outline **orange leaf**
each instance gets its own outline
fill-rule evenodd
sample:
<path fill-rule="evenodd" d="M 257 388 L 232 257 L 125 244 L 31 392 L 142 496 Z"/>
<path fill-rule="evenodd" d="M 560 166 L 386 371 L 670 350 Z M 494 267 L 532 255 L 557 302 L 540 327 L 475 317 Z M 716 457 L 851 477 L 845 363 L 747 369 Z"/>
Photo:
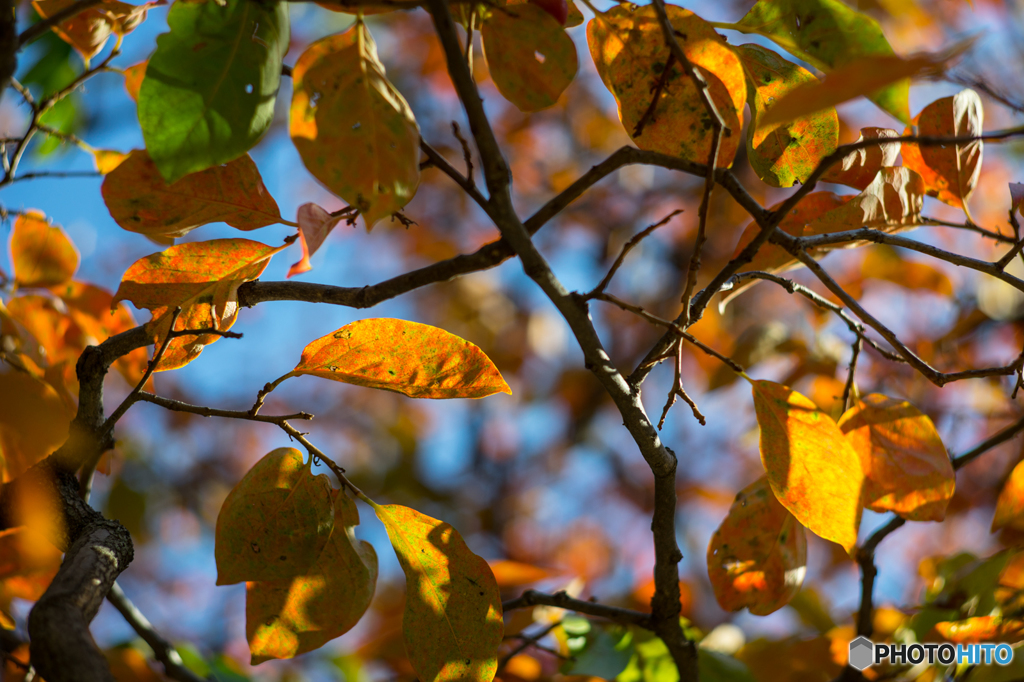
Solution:
<path fill-rule="evenodd" d="M 25 525 L 0 531 L 0 591 L 7 597 L 15 597 L 35 602 L 42 596 L 60 567 L 62 554 L 52 543 L 36 536 L 36 530 Z"/>
<path fill-rule="evenodd" d="M 286 248 L 287 244 L 276 248 L 246 239 L 222 239 L 203 242 L 184 243 L 138 260 L 125 273 L 112 303 L 128 299 L 138 308 L 150 309 L 154 317 L 149 324 L 158 345 L 167 334 L 173 310 L 180 305 L 182 309 L 174 330 L 205 329 L 228 330 L 235 322 L 238 312 L 237 290 L 242 283 L 258 278 L 274 254 Z M 156 371 L 176 369 L 194 360 L 206 345 L 220 338 L 216 333 L 172 338 Z"/>
<path fill-rule="evenodd" d="M 990 531 L 995 532 L 1003 528 L 1008 528 L 1024 532 L 1024 460 L 1015 466 L 999 494 L 996 504 L 995 512 Z"/>
<path fill-rule="evenodd" d="M 908 402 L 886 397 L 879 393 L 865 396 L 839 420 L 839 427 L 859 456 L 864 474 L 863 495 L 864 506 L 879 513 L 892 511 L 909 520 L 920 521 L 941 521 L 945 516 L 946 508 L 955 491 L 955 477 L 947 452 L 930 418 Z"/>
<path fill-rule="evenodd" d="M 1024 622 L 1012 619 L 1005 619 L 999 616 L 983 616 L 969 618 L 957 621 L 951 621 L 936 623 L 935 628 L 942 637 L 951 642 L 962 644 L 989 642 L 997 642 L 1018 643 L 1024 633 Z"/>
<path fill-rule="evenodd" d="M 373 598 L 377 577 L 377 555 L 369 543 L 355 539 L 353 529 L 359 522 L 358 511 L 354 503 L 343 490 L 335 491 L 334 530 L 328 542 L 308 573 L 291 579 L 247 583 L 246 602 L 246 635 L 250 645 L 253 665 L 272 659 L 290 658 L 315 649 L 350 630 L 362 617 Z"/>
<path fill-rule="evenodd" d="M 860 459 L 834 421 L 806 397 L 774 382 L 761 380 L 752 382 L 755 409 L 760 430 L 760 452 L 770 485 L 778 500 L 807 528 L 818 535 L 841 545 L 850 553 L 856 544 L 861 514 L 860 498 L 863 476 Z"/>
<path fill-rule="evenodd" d="M 100 52 L 111 34 L 125 36 L 146 19 L 147 10 L 154 6 L 165 4 L 165 0 L 160 0 L 136 6 L 114 0 L 104 0 L 97 5 L 80 12 L 53 29 L 61 38 L 81 54 L 86 63 Z M 45 19 L 73 5 L 76 0 L 33 0 L 32 4 L 41 17 Z"/>
<path fill-rule="evenodd" d="M 883 167 L 894 166 L 901 150 L 901 144 L 897 142 L 879 144 L 857 150 L 845 156 L 842 161 L 832 166 L 822 176 L 821 181 L 847 185 L 862 191 L 868 187 Z M 861 128 L 861 134 L 857 141 L 898 137 L 899 133 L 895 130 L 876 127 Z"/>
<path fill-rule="evenodd" d="M 188 175 L 172 184 L 167 184 L 145 150 L 133 150 L 125 160 L 106 176 L 101 188 L 105 203 L 115 222 L 124 229 L 151 237 L 181 237 L 197 227 L 214 222 L 223 222 L 240 230 L 249 231 L 280 222 L 279 208 L 267 190 L 251 157 L 246 154 L 226 164 Z"/>
<path fill-rule="evenodd" d="M 866 277 L 890 281 L 906 289 L 932 291 L 940 295 L 953 296 L 953 284 L 942 271 L 927 263 L 904 259 L 895 248 L 887 245 L 875 245 L 867 252 L 861 266 L 862 273 Z"/>
<path fill-rule="evenodd" d="M 441 329 L 424 324 L 388 318 L 377 318 L 354 322 L 307 345 L 297 366 L 288 376 L 310 375 L 351 384 L 394 391 L 416 398 L 481 398 L 500 392 L 511 394 L 511 390 L 489 358 L 475 345 Z"/>
<path fill-rule="evenodd" d="M 4 481 L 9 481 L 19 476 L 62 444 L 68 438 L 68 430 L 72 415 L 56 391 L 48 384 L 23 372 L 9 370 L 0 372 L 0 449 L 3 453 Z"/>
<path fill-rule="evenodd" d="M 85 347 L 74 343 L 77 327 L 72 330 L 73 322 L 65 312 L 58 310 L 53 299 L 39 295 L 23 295 L 11 299 L 8 305 L 9 314 L 28 331 L 43 350 L 48 363 L 52 365 L 68 359 L 75 360 Z"/>
<path fill-rule="evenodd" d="M 711 538 L 707 552 L 707 561 L 710 580 L 719 606 L 728 611 L 738 611 L 746 606 L 754 615 L 769 615 L 788 603 L 799 590 L 806 572 L 806 537 L 804 528 L 789 511 L 779 503 L 769 485 L 766 477 L 762 477 L 738 493 L 727 516 Z"/>
<path fill-rule="evenodd" d="M 293 448 L 279 448 L 265 455 L 229 493 L 219 513 L 216 526 L 215 555 L 218 573 L 217 586 L 247 581 L 261 581 L 291 579 L 308 573 L 328 542 L 334 527 L 334 507 L 330 483 L 326 475 L 311 475 L 311 463 L 304 464 L 302 454 Z"/>
<path fill-rule="evenodd" d="M 518 587 L 535 583 L 557 574 L 558 572 L 529 564 L 508 560 L 500 560 L 489 563 L 499 588 Z"/>
<path fill-rule="evenodd" d="M 42 287 L 60 284 L 70 279 L 78 268 L 79 256 L 74 246 L 60 227 L 50 225 L 42 213 L 30 211 L 17 217 L 12 232 L 10 251 L 13 263 L 15 279 L 21 287 L 37 286 Z"/>
<path fill-rule="evenodd" d="M 124 69 L 125 88 L 131 99 L 137 103 L 142 82 L 145 76 L 148 60 L 128 67 Z"/>
<path fill-rule="evenodd" d="M 374 506 L 375 512 L 384 525 L 406 576 L 406 603 L 403 627 L 404 640 L 410 661 L 422 682 L 462 681 L 491 682 L 497 669 L 497 654 L 503 633 L 501 596 L 494 577 L 486 561 L 471 552 L 458 532 L 450 525 L 400 505 Z"/>
<path fill-rule="evenodd" d="M 305 203 L 298 208 L 297 218 L 302 256 L 300 260 L 291 266 L 287 274 L 288 278 L 308 271 L 312 269 L 310 258 L 319 248 L 333 229 L 346 216 L 333 216 L 321 207 L 313 203 Z"/>
<path fill-rule="evenodd" d="M 115 150 L 98 149 L 93 151 L 94 161 L 95 166 L 98 172 L 105 175 L 111 172 L 119 166 L 129 155 Z"/>

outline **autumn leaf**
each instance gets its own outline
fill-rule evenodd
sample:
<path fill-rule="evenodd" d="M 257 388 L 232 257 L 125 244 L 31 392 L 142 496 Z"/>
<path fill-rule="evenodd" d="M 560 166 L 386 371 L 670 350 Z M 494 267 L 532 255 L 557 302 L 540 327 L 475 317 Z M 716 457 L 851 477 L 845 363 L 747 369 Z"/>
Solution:
<path fill-rule="evenodd" d="M 129 155 L 115 150 L 98 149 L 93 150 L 94 164 L 98 172 L 104 175 L 108 174 L 117 168 Z"/>
<path fill-rule="evenodd" d="M 388 318 L 378 318 L 358 321 L 343 327 L 307 345 L 296 368 L 286 376 L 310 375 L 356 385 L 394 391 L 416 398 L 480 398 L 501 392 L 512 394 L 511 390 L 489 358 L 475 345 L 443 330 L 424 324 Z"/>
<path fill-rule="evenodd" d="M 526 563 L 508 560 L 500 560 L 489 563 L 490 567 L 497 583 L 501 588 L 517 587 L 532 584 L 553 576 L 558 572 Z"/>
<path fill-rule="evenodd" d="M 1002 488 L 997 499 L 994 517 L 991 526 L 991 531 L 995 532 L 1004 528 L 1009 528 L 1015 530 L 1024 531 L 1024 462 L 1019 462 L 1014 468 Z"/>
<path fill-rule="evenodd" d="M 3 454 L 3 482 L 13 480 L 58 448 L 67 438 L 72 414 L 53 387 L 43 381 L 23 372 L 8 369 L 0 372 L 0 448 Z"/>
<path fill-rule="evenodd" d="M 219 513 L 216 526 L 215 553 L 218 574 L 217 585 L 225 585 L 246 581 L 268 581 L 290 579 L 307 574 L 328 543 L 334 527 L 334 506 L 330 483 L 326 475 L 313 476 L 310 463 L 303 464 L 302 454 L 293 448 L 279 448 L 265 455 L 229 493 Z"/>
<path fill-rule="evenodd" d="M 804 528 L 789 511 L 779 503 L 769 485 L 766 477 L 762 477 L 738 493 L 727 516 L 712 537 L 707 552 L 707 562 L 710 580 L 719 605 L 726 611 L 738 611 L 746 606 L 753 615 L 769 615 L 786 605 L 800 589 L 806 570 L 806 537 Z"/>
<path fill-rule="evenodd" d="M 894 166 L 901 150 L 901 145 L 898 141 L 874 145 L 853 151 L 845 156 L 842 161 L 829 168 L 822 176 L 821 181 L 847 185 L 862 191 L 868 187 L 883 167 Z M 857 143 L 869 139 L 882 139 L 900 136 L 897 131 L 878 127 L 862 128 Z"/>
<path fill-rule="evenodd" d="M 149 309 L 154 315 L 148 326 L 160 345 L 168 332 L 173 311 L 180 306 L 182 310 L 175 325 L 175 330 L 200 329 L 229 330 L 237 318 L 238 310 L 237 290 L 239 286 L 260 276 L 274 254 L 284 249 L 287 245 L 276 248 L 245 239 L 223 239 L 211 241 L 186 243 L 169 248 L 136 261 L 124 275 L 113 302 L 128 300 L 138 308 Z M 156 370 L 163 371 L 179 368 L 198 357 L 205 345 L 215 342 L 220 337 L 214 333 L 175 338 L 171 340 Z"/>
<path fill-rule="evenodd" d="M 807 225 L 808 234 L 824 234 L 863 227 L 878 228 L 890 233 L 920 225 L 924 196 L 924 184 L 920 175 L 906 167 L 886 167 L 881 169 L 869 185 L 859 194 L 840 206 L 814 219 Z"/>
<path fill-rule="evenodd" d="M 364 23 L 359 19 L 348 31 L 316 41 L 300 56 L 293 70 L 294 87 L 290 113 L 290 135 L 307 169 L 332 192 L 359 210 L 368 230 L 381 219 L 402 209 L 415 194 L 419 181 L 419 129 L 408 103 L 387 79 L 373 39 Z"/>
<path fill-rule="evenodd" d="M 319 206 L 313 203 L 305 203 L 298 208 L 297 219 L 302 256 L 300 260 L 291 266 L 287 274 L 287 278 L 307 272 L 312 269 L 310 258 L 320 247 L 330 233 L 341 220 L 345 219 L 344 215 L 332 215 Z"/>
<path fill-rule="evenodd" d="M 101 51 L 112 34 L 125 36 L 144 21 L 148 10 L 154 6 L 165 4 L 165 0 L 159 0 L 136 6 L 115 0 L 104 0 L 98 4 L 77 14 L 53 28 L 54 32 L 81 54 L 86 64 Z M 33 0 L 32 5 L 42 19 L 48 18 L 66 9 L 74 4 L 76 0 Z"/>
<path fill-rule="evenodd" d="M 811 73 L 799 66 L 783 59 L 773 52 L 757 45 L 749 44 L 735 48 L 746 72 L 748 100 L 754 119 L 747 132 L 747 152 L 751 165 L 763 181 L 774 187 L 789 187 L 798 182 L 804 183 L 824 157 L 835 151 L 838 141 L 839 124 L 837 112 L 832 108 L 798 118 L 785 125 L 762 125 L 762 119 L 785 95 L 804 83 L 817 81 Z"/>
<path fill-rule="evenodd" d="M 493 679 L 497 668 L 497 654 L 503 633 L 501 597 L 494 577 L 486 561 L 470 551 L 457 531 L 448 524 L 401 505 L 374 505 L 375 512 L 385 526 L 406 577 L 406 602 L 403 631 L 406 648 L 414 669 L 422 682 L 472 681 L 487 682 Z"/>
<path fill-rule="evenodd" d="M 964 144 L 921 146 L 914 143 L 904 143 L 902 152 L 904 165 L 922 175 L 926 193 L 949 205 L 967 210 L 967 203 L 979 180 L 983 153 L 983 142 L 979 140 Z M 966 89 L 953 96 L 939 99 L 926 106 L 912 121 L 913 125 L 905 130 L 904 135 L 916 135 L 938 137 L 968 137 L 981 135 L 983 131 L 983 107 L 980 97 L 972 89 Z"/>
<path fill-rule="evenodd" d="M 58 548 L 43 538 L 32 537 L 35 530 L 25 525 L 0 531 L 0 595 L 8 599 L 13 597 L 36 602 L 43 594 L 60 567 L 62 554 Z"/>
<path fill-rule="evenodd" d="M 124 69 L 125 88 L 131 99 L 137 103 L 139 98 L 139 93 L 146 71 L 148 60 L 133 65 Z"/>
<path fill-rule="evenodd" d="M 861 264 L 862 274 L 867 277 L 891 282 L 909 290 L 917 290 L 930 291 L 943 296 L 952 296 L 954 292 L 953 285 L 948 276 L 939 269 L 925 262 L 914 261 L 903 258 L 895 248 L 888 245 L 880 244 L 871 246 Z"/>
<path fill-rule="evenodd" d="M 524 112 L 536 111 L 552 106 L 574 78 L 578 69 L 578 59 L 575 45 L 563 28 L 548 12 L 533 4 L 524 3 L 504 8 L 493 8 L 481 29 L 482 45 L 492 79 L 503 96 Z"/>
<path fill-rule="evenodd" d="M 621 122 L 638 147 L 701 163 L 708 163 L 713 135 L 710 118 L 692 81 L 672 58 L 653 7 L 645 4 L 632 12 L 623 6 L 616 6 L 591 20 L 586 30 L 592 57 L 603 82 L 616 98 Z M 723 136 L 717 166 L 729 167 L 740 143 L 741 117 L 746 98 L 746 79 L 739 59 L 707 22 L 689 11 L 673 5 L 666 7 L 679 42 L 689 61 L 699 68 L 708 82 L 711 96 L 731 133 Z"/>
<path fill-rule="evenodd" d="M 967 618 L 957 621 L 949 621 L 937 623 L 934 628 L 945 640 L 959 644 L 973 644 L 985 642 L 995 642 L 1018 643 L 1024 634 L 1024 621 L 993 615 Z"/>
<path fill-rule="evenodd" d="M 202 225 L 221 221 L 244 232 L 280 222 L 281 218 L 278 206 L 267 190 L 256 166 L 247 153 L 231 162 L 188 175 L 172 184 L 166 182 L 145 150 L 133 150 L 128 158 L 107 175 L 101 187 L 104 201 L 115 222 L 124 229 L 151 237 L 177 238 Z"/>
<path fill-rule="evenodd" d="M 876 512 L 892 511 L 909 520 L 918 521 L 940 521 L 944 519 L 947 506 L 955 491 L 955 477 L 948 454 L 930 418 L 908 402 L 890 398 L 880 394 L 869 394 L 861 398 L 839 421 L 838 426 L 859 456 L 864 474 L 863 497 L 864 506 Z"/>
<path fill-rule="evenodd" d="M 786 387 L 770 381 L 752 381 L 754 402 L 760 432 L 760 453 L 771 488 L 779 502 L 795 516 L 800 523 L 819 536 L 838 543 L 851 553 L 856 544 L 861 514 L 860 496 L 864 477 L 860 459 L 834 421 L 810 400 Z"/>
<path fill-rule="evenodd" d="M 249 642 L 253 665 L 272 659 L 290 658 L 318 648 L 351 629 L 363 617 L 373 597 L 378 573 L 377 555 L 369 543 L 355 539 L 353 528 L 360 522 L 354 501 L 342 490 L 334 492 L 334 530 L 309 572 L 291 579 L 247 583 L 246 600 L 246 635 Z"/>
<path fill-rule="evenodd" d="M 79 257 L 77 250 L 60 227 L 49 224 L 43 214 L 35 211 L 28 211 L 18 216 L 13 226 L 10 249 L 16 283 L 23 287 L 42 287 L 58 285 L 71 279 L 78 267 Z"/>

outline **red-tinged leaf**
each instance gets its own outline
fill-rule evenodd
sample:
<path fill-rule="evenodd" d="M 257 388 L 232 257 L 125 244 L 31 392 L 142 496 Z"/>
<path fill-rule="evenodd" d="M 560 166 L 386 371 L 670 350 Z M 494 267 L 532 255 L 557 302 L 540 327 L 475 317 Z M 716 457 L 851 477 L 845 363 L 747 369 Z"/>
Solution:
<path fill-rule="evenodd" d="M 880 394 L 868 394 L 843 415 L 838 426 L 859 456 L 864 474 L 863 506 L 880 513 L 892 511 L 909 520 L 918 521 L 940 521 L 944 519 L 947 506 L 955 491 L 955 476 L 946 450 L 931 419 L 908 402 L 886 397 Z"/>
<path fill-rule="evenodd" d="M 942 296 L 952 296 L 954 292 L 952 283 L 945 273 L 928 263 L 904 259 L 895 248 L 885 245 L 876 245 L 868 251 L 861 266 L 862 273 L 866 277 L 890 281 L 906 289 L 931 291 Z"/>
<path fill-rule="evenodd" d="M 151 237 L 175 238 L 183 236 L 197 227 L 214 222 L 222 222 L 241 230 L 248 231 L 279 223 L 281 218 L 278 206 L 267 190 L 251 157 L 246 154 L 228 163 L 186 176 L 171 185 L 167 184 L 145 150 L 133 150 L 128 157 L 106 176 L 101 188 L 105 203 L 115 222 L 124 229 Z"/>
<path fill-rule="evenodd" d="M 42 213 L 30 211 L 17 217 L 12 232 L 10 251 L 14 269 L 15 281 L 22 287 L 43 287 L 61 284 L 71 279 L 78 267 L 79 257 L 77 250 L 60 227 L 49 224 Z"/>
<path fill-rule="evenodd" d="M 442 329 L 419 323 L 387 318 L 376 318 L 354 322 L 307 345 L 298 364 L 289 376 L 310 375 L 356 385 L 394 391 L 416 398 L 480 398 L 501 392 L 512 394 L 510 389 L 490 359 L 475 345 Z"/>
<path fill-rule="evenodd" d="M 664 40 L 661 27 L 653 7 L 647 4 L 633 11 L 618 5 L 592 19 L 586 30 L 592 57 L 603 82 L 616 98 L 621 122 L 638 147 L 701 163 L 708 163 L 713 136 L 710 120 L 694 85 L 673 58 L 668 76 L 664 75 L 671 53 Z M 740 61 L 711 25 L 691 12 L 669 4 L 667 10 L 679 42 L 689 61 L 699 68 L 708 82 L 712 99 L 733 135 L 723 136 L 717 166 L 730 166 L 739 147 L 742 112 L 746 99 L 746 80 Z M 657 102 L 652 114 L 647 114 L 656 95 Z"/>
<path fill-rule="evenodd" d="M 310 258 L 319 248 L 333 229 L 346 216 L 333 216 L 324 209 L 313 203 L 305 203 L 298 208 L 297 218 L 302 256 L 300 260 L 291 266 L 287 274 L 287 278 L 307 272 L 312 269 Z"/>
<path fill-rule="evenodd" d="M 945 639 L 956 644 L 999 643 L 997 642 L 1018 643 L 1024 635 L 1024 621 L 996 616 L 979 616 L 956 621 L 939 622 L 935 626 L 935 630 Z"/>
<path fill-rule="evenodd" d="M 770 381 L 752 381 L 755 410 L 760 430 L 760 452 L 770 485 L 777 499 L 806 527 L 819 536 L 838 543 L 851 553 L 856 544 L 861 514 L 860 499 L 863 477 L 860 459 L 834 421 L 810 400 L 786 387 Z"/>
<path fill-rule="evenodd" d="M 353 529 L 359 522 L 358 511 L 353 501 L 341 490 L 335 492 L 334 529 L 328 542 L 308 573 L 286 580 L 247 583 L 246 602 L 246 635 L 249 642 L 253 665 L 272 659 L 287 659 L 315 649 L 350 630 L 362 617 L 369 606 L 374 594 L 378 570 L 377 556 L 371 544 L 355 539 Z"/>
<path fill-rule="evenodd" d="M 19 476 L 59 447 L 67 438 L 72 415 L 56 391 L 48 384 L 24 372 L 9 370 L 0 372 L 0 448 L 3 454 L 3 482 L 10 481 Z"/>
<path fill-rule="evenodd" d="M 175 325 L 175 330 L 202 329 L 229 330 L 237 318 L 238 310 L 237 290 L 241 284 L 259 277 L 274 254 L 284 249 L 287 245 L 276 248 L 245 239 L 223 239 L 181 244 L 136 261 L 124 275 L 113 302 L 128 300 L 138 308 L 148 309 L 154 314 L 149 326 L 158 346 L 169 330 L 172 313 L 179 305 L 182 309 Z M 220 338 L 216 333 L 172 338 L 156 370 L 161 371 L 176 369 L 195 359 L 206 345 Z"/>
<path fill-rule="evenodd" d="M 738 493 L 729 513 L 712 537 L 707 552 L 707 561 L 710 580 L 718 603 L 726 611 L 739 611 L 746 606 L 754 615 L 769 615 L 788 603 L 799 590 L 806 572 L 806 537 L 804 528 L 789 511 L 779 503 L 769 485 L 766 477 L 762 477 Z"/>
<path fill-rule="evenodd" d="M 1020 462 L 1014 468 L 999 494 L 996 504 L 995 512 L 991 527 L 992 533 L 1004 528 L 1020 531 L 1024 531 L 1024 462 Z"/>
<path fill-rule="evenodd" d="M 861 193 L 839 207 L 817 218 L 808 225 L 809 234 L 823 234 L 865 227 L 882 229 L 890 233 L 920 225 L 925 189 L 921 176 L 913 170 L 903 167 L 884 167 Z"/>
<path fill-rule="evenodd" d="M 862 191 L 868 187 L 883 167 L 894 166 L 901 150 L 900 142 L 890 142 L 871 146 L 851 152 L 839 163 L 834 165 L 822 175 L 821 181 L 847 185 Z M 895 130 L 875 127 L 862 128 L 858 142 L 865 140 L 898 137 L 899 133 Z"/>
<path fill-rule="evenodd" d="M 556 571 L 525 563 L 508 560 L 498 560 L 489 564 L 498 585 L 503 588 L 520 587 L 538 582 L 556 575 Z"/>
<path fill-rule="evenodd" d="M 279 448 L 265 455 L 229 493 L 219 513 L 216 526 L 215 555 L 218 573 L 217 584 L 224 585 L 247 581 L 268 581 L 290 579 L 307 574 L 328 543 L 334 524 L 334 505 L 330 483 L 326 475 L 313 476 L 310 463 L 304 464 L 302 454 L 293 448 Z"/>
<path fill-rule="evenodd" d="M 763 181 L 774 187 L 789 187 L 798 182 L 804 183 L 824 157 L 835 151 L 838 141 L 839 124 L 837 112 L 832 108 L 799 118 L 785 125 L 761 126 L 760 120 L 780 99 L 804 83 L 817 81 L 809 71 L 780 57 L 772 51 L 757 45 L 749 44 L 735 48 L 746 72 L 748 100 L 755 120 L 748 128 L 747 151 L 751 165 Z"/>
<path fill-rule="evenodd" d="M 497 669 L 497 652 L 503 636 L 502 607 L 499 589 L 487 562 L 469 550 L 459 533 L 450 525 L 400 505 L 374 506 L 376 514 L 385 526 L 406 577 L 406 601 L 403 632 L 407 652 L 414 669 L 422 682 L 491 682 Z"/>
<path fill-rule="evenodd" d="M 106 42 L 112 34 L 126 35 L 136 28 L 146 17 L 147 10 L 154 6 L 166 3 L 162 0 L 136 6 L 114 0 L 104 0 L 97 5 L 79 13 L 53 29 L 62 39 L 78 51 L 87 63 L 102 50 Z M 74 4 L 76 0 L 33 0 L 32 5 L 43 19 L 50 17 Z"/>
<path fill-rule="evenodd" d="M 124 160 L 128 158 L 128 154 L 114 150 L 97 149 L 93 150 L 94 164 L 98 172 L 105 175 L 111 172 L 119 166 Z"/>
<path fill-rule="evenodd" d="M 983 153 L 983 142 L 979 140 L 963 144 L 931 146 L 922 146 L 912 143 L 904 143 L 902 151 L 904 165 L 922 175 L 927 194 L 955 207 L 967 210 L 966 205 L 979 180 Z M 905 135 L 918 134 L 922 136 L 955 137 L 981 136 L 983 129 L 983 106 L 980 98 L 974 90 L 966 89 L 953 96 L 939 99 L 926 106 L 912 121 L 913 126 L 906 129 Z"/>
<path fill-rule="evenodd" d="M 142 82 L 145 76 L 148 60 L 128 67 L 124 69 L 125 88 L 131 99 L 137 103 Z"/>
<path fill-rule="evenodd" d="M 1024 215 L 1024 211 L 1022 211 L 1021 207 L 1024 202 L 1024 183 L 1009 183 L 1009 188 L 1011 196 L 1011 213 L 1017 211 Z"/>

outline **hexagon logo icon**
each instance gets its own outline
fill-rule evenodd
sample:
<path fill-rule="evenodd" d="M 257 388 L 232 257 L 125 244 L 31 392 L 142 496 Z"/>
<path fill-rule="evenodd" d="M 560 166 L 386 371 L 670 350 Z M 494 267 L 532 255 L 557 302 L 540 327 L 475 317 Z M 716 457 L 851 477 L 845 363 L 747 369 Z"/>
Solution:
<path fill-rule="evenodd" d="M 873 664 L 873 643 L 865 637 L 860 636 L 850 642 L 849 647 L 849 665 L 861 672 Z"/>

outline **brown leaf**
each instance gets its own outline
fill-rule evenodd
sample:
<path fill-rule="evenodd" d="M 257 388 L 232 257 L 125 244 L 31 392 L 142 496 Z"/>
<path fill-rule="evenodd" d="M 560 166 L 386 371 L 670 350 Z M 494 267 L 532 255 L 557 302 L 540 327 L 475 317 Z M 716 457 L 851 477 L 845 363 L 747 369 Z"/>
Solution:
<path fill-rule="evenodd" d="M 291 266 L 287 274 L 287 278 L 307 272 L 312 269 L 310 258 L 320 247 L 330 233 L 341 220 L 345 219 L 345 215 L 333 216 L 324 209 L 313 203 L 305 203 L 298 208 L 297 215 L 297 220 L 299 227 L 299 239 L 302 251 L 302 256 L 300 260 Z"/>
<path fill-rule="evenodd" d="M 842 161 L 834 165 L 822 175 L 821 181 L 847 185 L 860 190 L 866 189 L 875 178 L 882 167 L 894 166 L 901 150 L 899 141 L 874 145 L 854 151 L 844 157 Z M 870 139 L 881 139 L 900 136 L 896 130 L 874 127 L 862 128 L 858 142 Z"/>
<path fill-rule="evenodd" d="M 165 4 L 165 0 L 160 0 L 136 6 L 114 0 L 104 0 L 99 4 L 83 11 L 53 28 L 56 33 L 80 53 L 86 64 L 102 50 L 109 37 L 113 34 L 124 36 L 136 28 L 146 17 L 147 10 L 154 6 Z M 44 20 L 73 5 L 76 0 L 33 0 L 32 5 Z"/>

